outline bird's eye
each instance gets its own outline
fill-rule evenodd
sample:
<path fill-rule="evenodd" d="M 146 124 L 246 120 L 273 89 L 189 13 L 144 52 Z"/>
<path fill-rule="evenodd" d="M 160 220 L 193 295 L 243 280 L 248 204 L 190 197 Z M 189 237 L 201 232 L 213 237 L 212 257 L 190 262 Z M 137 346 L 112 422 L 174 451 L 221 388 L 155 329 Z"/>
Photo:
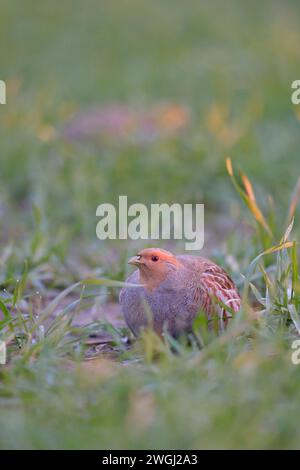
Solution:
<path fill-rule="evenodd" d="M 151 259 L 153 262 L 157 262 L 159 259 L 159 257 L 154 255 L 154 256 L 151 257 Z"/>

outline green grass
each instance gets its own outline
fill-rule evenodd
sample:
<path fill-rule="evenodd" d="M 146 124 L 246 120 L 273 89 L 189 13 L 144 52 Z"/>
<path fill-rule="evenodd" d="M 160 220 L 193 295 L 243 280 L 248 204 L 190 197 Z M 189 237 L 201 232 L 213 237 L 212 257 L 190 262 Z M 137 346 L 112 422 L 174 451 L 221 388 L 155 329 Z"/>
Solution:
<path fill-rule="evenodd" d="M 0 367 L 0 448 L 299 448 L 299 366 L 291 364 L 292 341 L 298 337 L 300 296 L 297 245 L 299 238 L 297 195 L 291 198 L 299 176 L 299 109 L 290 103 L 291 83 L 297 78 L 300 55 L 299 4 L 295 1 L 240 2 L 236 0 L 207 2 L 116 0 L 110 2 L 87 0 L 83 11 L 80 1 L 2 0 L 0 24 L 0 79 L 7 81 L 7 105 L 0 107 L 0 338 L 8 342 L 8 364 Z M 137 342 L 128 342 L 129 332 L 121 325 L 112 324 L 108 313 L 120 290 L 116 281 L 124 281 L 127 271 L 126 260 L 141 244 L 123 241 L 106 243 L 96 240 L 96 207 L 103 202 L 116 202 L 121 194 L 127 194 L 130 202 L 205 202 L 206 232 L 205 252 L 229 270 L 243 295 L 243 308 L 227 332 L 220 336 L 208 333 L 202 318 L 196 321 L 195 330 L 204 349 L 170 339 L 163 343 L 149 331 Z M 190 120 L 184 131 L 166 135 L 159 129 L 156 138 L 140 138 L 134 134 L 67 142 L 61 135 L 66 123 L 91 106 L 114 103 L 142 112 L 162 103 L 175 103 L 188 109 Z M 91 344 L 91 338 L 98 334 L 106 335 L 104 343 Z M 225 160 L 230 155 L 235 173 L 227 174 Z M 253 200 L 248 178 L 236 170 L 242 169 L 252 181 L 257 198 Z M 86 316 L 87 325 L 79 327 L 75 320 Z M 92 311 L 101 312 L 100 320 L 92 318 Z M 183 251 L 182 243 L 173 247 L 178 252 Z"/>

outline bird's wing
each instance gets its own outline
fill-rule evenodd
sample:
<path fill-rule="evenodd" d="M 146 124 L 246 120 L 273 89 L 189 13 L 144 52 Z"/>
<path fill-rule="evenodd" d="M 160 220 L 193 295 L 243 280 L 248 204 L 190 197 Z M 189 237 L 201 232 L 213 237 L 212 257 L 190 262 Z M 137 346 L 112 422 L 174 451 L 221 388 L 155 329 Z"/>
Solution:
<path fill-rule="evenodd" d="M 211 304 L 211 299 L 214 298 L 221 303 L 229 307 L 232 311 L 237 312 L 240 308 L 240 297 L 236 287 L 233 281 L 225 271 L 211 260 L 197 256 L 185 255 L 181 255 L 176 258 L 186 267 L 197 273 L 197 277 L 196 282 L 199 287 L 198 296 L 204 296 L 204 301 L 207 305 Z"/>
<path fill-rule="evenodd" d="M 198 295 L 201 297 L 201 302 L 202 307 L 207 313 L 210 318 L 215 311 L 221 320 L 227 323 L 228 319 L 232 316 L 231 312 L 235 312 L 239 311 L 241 302 L 239 294 L 234 283 L 228 274 L 221 268 L 212 263 L 208 267 L 207 265 L 200 275 L 199 284 L 200 291 Z M 226 308 L 227 305 L 228 311 Z"/>

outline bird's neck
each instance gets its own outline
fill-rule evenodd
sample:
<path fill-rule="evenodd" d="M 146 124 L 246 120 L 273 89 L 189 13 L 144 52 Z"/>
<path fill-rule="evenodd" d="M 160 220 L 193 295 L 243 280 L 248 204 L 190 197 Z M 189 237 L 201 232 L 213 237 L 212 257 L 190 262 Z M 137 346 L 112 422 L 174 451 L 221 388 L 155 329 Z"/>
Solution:
<path fill-rule="evenodd" d="M 158 273 L 154 275 L 146 270 L 140 270 L 140 281 L 145 287 L 147 291 L 151 292 L 155 289 L 165 280 L 166 276 L 164 273 Z"/>
<path fill-rule="evenodd" d="M 153 272 L 147 269 L 140 269 L 139 273 L 140 279 L 141 284 L 143 284 L 148 292 L 151 292 L 161 286 L 163 282 L 164 286 L 168 285 L 172 285 L 172 280 L 174 277 L 174 272 L 171 270 L 163 270 L 155 272 Z"/>

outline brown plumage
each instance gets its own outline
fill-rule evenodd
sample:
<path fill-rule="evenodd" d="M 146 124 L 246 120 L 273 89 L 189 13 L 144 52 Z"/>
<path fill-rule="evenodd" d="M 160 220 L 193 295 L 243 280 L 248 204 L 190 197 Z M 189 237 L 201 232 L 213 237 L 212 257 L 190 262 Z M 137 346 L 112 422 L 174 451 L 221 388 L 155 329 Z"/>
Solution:
<path fill-rule="evenodd" d="M 128 278 L 126 282 L 136 284 L 138 287 L 124 287 L 120 293 L 120 303 L 127 323 L 132 332 L 137 336 L 142 328 L 150 323 L 158 334 L 162 334 L 166 330 L 175 337 L 192 330 L 193 320 L 199 311 L 204 311 L 209 321 L 215 312 L 218 316 L 221 327 L 225 327 L 232 312 L 237 312 L 240 307 L 240 297 L 232 280 L 224 270 L 211 261 L 201 257 L 188 255 L 176 256 L 165 250 L 154 248 L 150 248 L 140 251 L 137 256 L 130 259 L 128 263 L 139 267 Z"/>

